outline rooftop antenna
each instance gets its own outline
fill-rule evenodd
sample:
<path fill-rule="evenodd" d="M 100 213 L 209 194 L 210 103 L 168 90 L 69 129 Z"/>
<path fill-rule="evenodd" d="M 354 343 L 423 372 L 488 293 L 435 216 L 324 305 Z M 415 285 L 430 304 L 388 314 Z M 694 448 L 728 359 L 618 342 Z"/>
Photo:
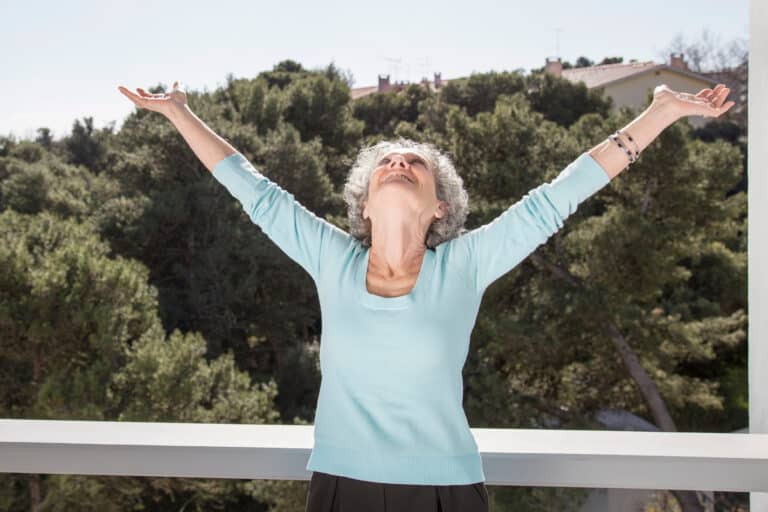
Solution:
<path fill-rule="evenodd" d="M 399 71 L 402 60 L 402 58 L 398 58 L 384 57 L 384 61 L 385 60 L 389 62 L 389 71 L 392 76 L 392 83 L 396 82 L 399 77 Z M 394 68 L 394 73 L 393 71 Z"/>
<path fill-rule="evenodd" d="M 419 68 L 421 76 L 418 80 L 425 78 L 429 79 L 428 73 L 429 73 L 429 57 L 425 57 L 418 60 L 419 64 Z"/>
<path fill-rule="evenodd" d="M 563 31 L 563 29 L 561 28 L 555 28 L 556 50 L 555 55 L 560 58 L 559 41 L 559 33 Z"/>

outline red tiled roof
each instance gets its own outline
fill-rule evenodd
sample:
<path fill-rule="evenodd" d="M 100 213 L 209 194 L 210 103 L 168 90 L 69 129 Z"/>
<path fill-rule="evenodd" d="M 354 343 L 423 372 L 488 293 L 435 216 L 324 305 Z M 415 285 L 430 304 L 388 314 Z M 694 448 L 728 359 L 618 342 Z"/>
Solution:
<path fill-rule="evenodd" d="M 373 93 L 377 92 L 378 86 L 370 86 L 366 87 L 355 88 L 351 89 L 350 93 L 353 100 Z"/>
<path fill-rule="evenodd" d="M 689 76 L 714 85 L 718 82 L 708 76 L 665 64 L 659 64 L 652 61 L 641 62 L 619 63 L 566 69 L 562 69 L 562 77 L 573 82 L 584 81 L 588 88 L 599 87 L 624 80 L 642 74 L 663 69 Z M 352 100 L 378 92 L 378 86 L 369 86 L 351 89 L 351 96 Z M 428 88 L 435 92 L 434 82 L 428 82 Z M 443 86 L 451 80 L 445 79 L 441 80 Z M 426 85 L 422 81 L 420 85 Z M 400 84 L 405 86 L 410 84 Z"/>
<path fill-rule="evenodd" d="M 621 63 L 566 69 L 562 70 L 562 77 L 567 79 L 573 82 L 584 81 L 588 88 L 599 87 L 626 79 L 636 75 L 650 72 L 659 69 L 665 69 L 699 79 L 706 82 L 717 83 L 708 77 L 686 70 L 670 66 L 666 64 L 658 64 L 652 61 L 644 62 Z"/>

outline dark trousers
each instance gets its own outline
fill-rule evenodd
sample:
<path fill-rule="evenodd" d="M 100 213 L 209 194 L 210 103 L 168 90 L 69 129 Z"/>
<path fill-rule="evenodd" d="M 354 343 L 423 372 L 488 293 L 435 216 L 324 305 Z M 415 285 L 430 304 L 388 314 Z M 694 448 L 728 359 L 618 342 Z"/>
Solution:
<path fill-rule="evenodd" d="M 354 479 L 320 472 L 312 472 L 306 503 L 306 512 L 450 512 L 488 512 L 488 494 L 484 482 L 462 485 L 415 485 L 380 483 Z"/>

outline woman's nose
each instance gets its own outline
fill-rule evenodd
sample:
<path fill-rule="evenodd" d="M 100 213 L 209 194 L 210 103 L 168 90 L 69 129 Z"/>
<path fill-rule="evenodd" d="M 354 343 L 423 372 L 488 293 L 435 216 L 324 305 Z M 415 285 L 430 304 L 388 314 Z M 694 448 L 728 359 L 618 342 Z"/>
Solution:
<path fill-rule="evenodd" d="M 390 167 L 396 166 L 399 165 L 402 167 L 406 167 L 407 163 L 404 157 L 393 156 L 390 162 Z"/>

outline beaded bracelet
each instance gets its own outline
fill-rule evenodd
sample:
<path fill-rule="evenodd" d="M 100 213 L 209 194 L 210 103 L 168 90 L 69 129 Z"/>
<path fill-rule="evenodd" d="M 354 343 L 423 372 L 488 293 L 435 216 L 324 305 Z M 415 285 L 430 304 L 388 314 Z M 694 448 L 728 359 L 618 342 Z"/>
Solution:
<path fill-rule="evenodd" d="M 610 140 L 617 144 L 619 148 L 623 150 L 627 155 L 630 165 L 636 161 L 640 151 L 636 151 L 634 155 L 621 141 L 617 135 L 622 134 L 628 137 L 628 139 L 634 143 L 634 141 L 628 133 L 624 131 L 618 130 L 612 134 L 608 136 L 609 140 Z M 634 147 L 637 147 L 636 143 Z"/>
<path fill-rule="evenodd" d="M 620 134 L 625 135 L 630 142 L 634 145 L 635 149 L 635 152 L 636 160 L 640 153 L 640 151 L 639 147 L 637 144 L 628 132 L 620 130 L 616 130 L 618 131 L 616 133 Z"/>

